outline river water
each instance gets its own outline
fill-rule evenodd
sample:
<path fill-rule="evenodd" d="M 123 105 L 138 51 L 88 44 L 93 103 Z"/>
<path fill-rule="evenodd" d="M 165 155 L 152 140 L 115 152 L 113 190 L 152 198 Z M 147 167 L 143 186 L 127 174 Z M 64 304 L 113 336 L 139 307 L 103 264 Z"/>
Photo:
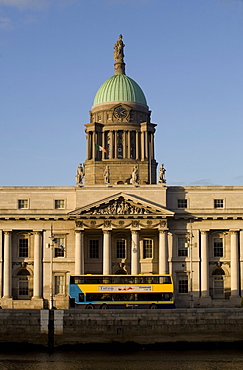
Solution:
<path fill-rule="evenodd" d="M 19 352 L 15 350 L 2 351 L 0 346 L 0 370 L 59 370 L 155 370 L 185 370 L 189 369 L 194 370 L 243 370 L 243 349 L 237 349 L 199 350 L 185 351 L 161 350 L 155 351 L 145 350 L 130 352 L 124 352 L 112 353 L 108 351 L 99 352 L 89 351 L 57 351 L 49 355 L 46 350 L 34 351 L 36 350 Z"/>

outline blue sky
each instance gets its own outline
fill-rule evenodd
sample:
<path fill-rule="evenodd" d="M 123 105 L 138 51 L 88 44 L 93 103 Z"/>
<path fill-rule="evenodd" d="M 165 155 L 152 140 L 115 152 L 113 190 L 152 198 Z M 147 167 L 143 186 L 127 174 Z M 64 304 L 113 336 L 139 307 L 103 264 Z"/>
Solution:
<path fill-rule="evenodd" d="M 35 185 L 74 186 L 77 163 L 85 161 L 85 143 L 84 124 L 89 122 L 89 114 L 95 94 L 101 84 L 113 74 L 113 46 L 120 34 L 124 34 L 126 74 L 137 82 L 143 90 L 152 113 L 152 120 L 157 126 L 155 146 L 157 163 L 165 163 L 167 185 L 243 185 L 243 0 L 0 0 L 0 122 L 1 134 L 0 157 L 0 186 Z"/>

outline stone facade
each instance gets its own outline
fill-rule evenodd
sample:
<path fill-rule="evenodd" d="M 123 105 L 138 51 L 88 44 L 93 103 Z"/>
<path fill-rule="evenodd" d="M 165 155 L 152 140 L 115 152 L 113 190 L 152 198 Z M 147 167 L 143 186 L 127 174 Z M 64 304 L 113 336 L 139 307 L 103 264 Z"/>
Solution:
<path fill-rule="evenodd" d="M 83 165 L 79 165 L 76 178 L 76 186 L 68 187 L 0 187 L 0 305 L 4 308 L 41 308 L 46 307 L 69 308 L 68 285 L 70 274 L 111 274 L 126 273 L 135 274 L 172 273 L 175 285 L 175 299 L 177 307 L 239 307 L 241 303 L 243 280 L 243 187 L 166 187 L 165 170 L 161 164 L 157 183 L 157 164 L 154 153 L 154 138 L 156 124 L 151 123 L 149 107 L 140 101 L 146 102 L 141 90 L 133 80 L 128 78 L 132 91 L 125 91 L 124 96 L 132 96 L 131 101 L 122 101 L 123 78 L 120 86 L 115 85 L 115 91 L 103 91 L 90 113 L 90 123 L 85 125 L 87 144 L 86 159 Z M 123 50 L 115 64 L 124 78 L 125 69 Z M 121 101 L 100 101 L 114 95 L 119 89 Z M 133 91 L 138 92 L 138 102 Z"/>

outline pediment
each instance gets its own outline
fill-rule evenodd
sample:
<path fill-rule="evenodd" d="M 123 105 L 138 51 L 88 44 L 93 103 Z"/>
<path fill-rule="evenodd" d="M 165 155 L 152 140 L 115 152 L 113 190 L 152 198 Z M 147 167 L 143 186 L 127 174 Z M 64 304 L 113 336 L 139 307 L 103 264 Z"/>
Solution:
<path fill-rule="evenodd" d="M 173 212 L 160 205 L 133 195 L 131 195 L 124 193 L 119 193 L 110 197 L 102 199 L 98 201 L 77 209 L 69 213 L 70 216 L 95 215 L 99 216 L 112 215 L 151 215 L 158 215 L 166 217 L 171 217 L 175 214 Z"/>

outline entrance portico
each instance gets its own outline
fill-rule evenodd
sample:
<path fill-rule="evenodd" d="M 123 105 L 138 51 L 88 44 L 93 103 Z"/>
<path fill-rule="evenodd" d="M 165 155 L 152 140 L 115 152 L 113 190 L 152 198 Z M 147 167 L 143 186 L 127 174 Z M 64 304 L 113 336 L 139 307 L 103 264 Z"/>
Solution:
<path fill-rule="evenodd" d="M 75 247 L 77 259 L 75 269 L 76 273 L 93 273 L 114 274 L 119 268 L 130 274 L 149 273 L 168 273 L 168 262 L 167 219 L 174 216 L 172 212 L 163 207 L 124 193 L 118 193 L 113 196 L 101 200 L 97 202 L 78 209 L 70 213 L 70 217 L 75 219 L 76 225 L 76 243 Z"/>

